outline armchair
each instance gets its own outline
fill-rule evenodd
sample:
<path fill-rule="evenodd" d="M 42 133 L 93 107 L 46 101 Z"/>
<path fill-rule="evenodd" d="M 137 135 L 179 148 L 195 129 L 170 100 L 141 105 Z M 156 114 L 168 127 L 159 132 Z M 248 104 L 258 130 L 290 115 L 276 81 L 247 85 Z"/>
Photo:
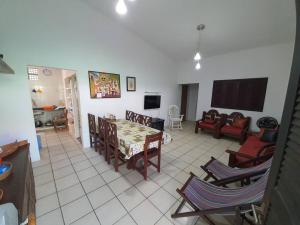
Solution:
<path fill-rule="evenodd" d="M 202 119 L 197 121 L 196 120 L 195 129 L 195 133 L 198 133 L 198 129 L 211 131 L 213 133 L 215 138 L 220 138 L 220 130 L 225 121 L 226 117 L 226 115 L 224 114 L 219 114 L 217 110 L 209 110 L 208 112 L 204 111 L 203 114 Z"/>
<path fill-rule="evenodd" d="M 221 135 L 232 137 L 238 139 L 239 139 L 240 144 L 243 144 L 245 141 L 247 137 L 247 131 L 248 133 L 251 118 L 249 117 L 244 117 L 244 115 L 238 112 L 234 112 L 227 116 L 226 121 L 224 125 L 221 129 Z"/>

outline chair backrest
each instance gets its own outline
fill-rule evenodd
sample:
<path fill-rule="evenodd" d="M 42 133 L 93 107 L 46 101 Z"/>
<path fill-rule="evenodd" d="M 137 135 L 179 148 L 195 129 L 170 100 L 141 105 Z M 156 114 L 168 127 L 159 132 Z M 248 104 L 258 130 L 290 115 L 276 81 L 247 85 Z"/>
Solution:
<path fill-rule="evenodd" d="M 88 113 L 88 117 L 89 129 L 89 133 L 93 135 L 96 134 L 96 126 L 95 115 Z"/>
<path fill-rule="evenodd" d="M 133 121 L 134 113 L 134 112 L 127 110 L 126 111 L 126 120 Z"/>
<path fill-rule="evenodd" d="M 98 123 L 99 131 L 99 135 L 100 139 L 104 139 L 105 141 L 106 137 L 107 123 L 107 121 L 106 120 L 100 117 L 98 117 Z"/>
<path fill-rule="evenodd" d="M 256 123 L 256 124 L 259 128 L 272 129 L 277 129 L 279 126 L 278 122 L 275 118 L 271 117 L 261 117 L 263 118 L 258 119 Z"/>
<path fill-rule="evenodd" d="M 141 115 L 137 113 L 133 113 L 133 121 L 131 122 L 140 123 L 141 123 L 142 119 L 142 115 Z"/>
<path fill-rule="evenodd" d="M 210 120 L 214 120 L 218 117 L 220 117 L 220 115 L 218 111 L 213 109 L 212 109 L 207 112 L 204 111 L 203 113 L 202 120 L 208 119 Z M 223 113 L 222 115 L 224 115 Z"/>
<path fill-rule="evenodd" d="M 147 150 L 153 147 L 152 146 L 152 145 L 160 151 L 161 150 L 161 146 L 162 140 L 163 132 L 159 132 L 159 133 L 151 135 L 147 135 L 145 140 L 144 149 L 144 153 L 147 154 Z"/>
<path fill-rule="evenodd" d="M 114 148 L 118 148 L 117 130 L 117 128 L 116 124 L 110 122 L 106 122 L 106 132 L 107 144 L 112 147 Z"/>
<path fill-rule="evenodd" d="M 248 127 L 250 122 L 250 117 L 245 117 L 242 113 L 238 112 L 235 112 L 231 113 L 231 114 L 227 116 L 226 121 L 228 124 L 232 125 L 236 119 L 247 119 L 247 122 L 246 127 Z"/>
<path fill-rule="evenodd" d="M 179 109 L 177 105 L 170 105 L 169 107 L 169 111 L 168 113 L 170 118 L 178 118 L 180 117 L 180 113 Z"/>
<path fill-rule="evenodd" d="M 140 122 L 141 122 L 142 125 L 150 127 L 152 123 L 152 117 L 147 116 L 143 115 Z"/>

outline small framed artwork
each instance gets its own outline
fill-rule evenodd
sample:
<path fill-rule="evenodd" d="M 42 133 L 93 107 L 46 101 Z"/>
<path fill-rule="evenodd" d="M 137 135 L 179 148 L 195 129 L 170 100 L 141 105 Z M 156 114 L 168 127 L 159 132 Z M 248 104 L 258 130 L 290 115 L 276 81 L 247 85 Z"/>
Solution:
<path fill-rule="evenodd" d="M 127 91 L 136 91 L 136 77 L 126 77 L 127 89 Z"/>
<path fill-rule="evenodd" d="M 89 74 L 90 94 L 91 98 L 95 99 L 102 98 L 119 98 L 121 97 L 120 76 L 119 74 L 107 73 L 101 72 L 89 71 L 88 74 Z"/>

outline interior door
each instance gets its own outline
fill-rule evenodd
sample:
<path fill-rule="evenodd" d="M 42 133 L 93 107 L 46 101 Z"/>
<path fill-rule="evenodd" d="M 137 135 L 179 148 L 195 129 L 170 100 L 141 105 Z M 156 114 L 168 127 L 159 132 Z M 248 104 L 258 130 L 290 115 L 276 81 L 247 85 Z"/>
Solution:
<path fill-rule="evenodd" d="M 300 178 L 299 174 L 300 168 L 300 65 L 300 35 L 299 24 L 300 0 L 296 0 L 297 20 L 297 31 L 293 62 L 289 84 L 281 125 L 279 137 L 272 167 L 268 186 L 265 198 L 269 204 L 268 213 L 264 224 L 271 225 L 300 225 Z"/>
<path fill-rule="evenodd" d="M 185 122 L 186 118 L 187 109 L 188 93 L 188 85 L 182 85 L 181 103 L 181 115 L 184 115 L 183 119 Z"/>

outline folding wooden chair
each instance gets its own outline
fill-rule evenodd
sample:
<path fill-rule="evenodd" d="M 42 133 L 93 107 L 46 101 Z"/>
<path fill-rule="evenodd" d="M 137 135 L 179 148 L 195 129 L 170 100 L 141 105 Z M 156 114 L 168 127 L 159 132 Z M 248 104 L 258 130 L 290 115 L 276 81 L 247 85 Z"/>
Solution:
<path fill-rule="evenodd" d="M 174 213 L 170 216 L 173 218 L 196 216 L 200 216 L 204 219 L 211 225 L 216 225 L 208 216 L 213 214 L 230 215 L 236 215 L 235 225 L 242 225 L 244 220 L 251 224 L 254 224 L 244 215 L 248 212 L 252 211 L 252 206 L 255 205 L 261 204 L 268 180 L 269 170 L 258 180 L 254 183 L 247 186 L 236 188 L 229 188 L 217 186 L 202 180 L 191 173 L 190 177 L 181 189 L 176 189 L 183 199 L 181 203 Z M 180 212 L 186 202 L 194 209 L 192 211 L 186 212 Z"/>
<path fill-rule="evenodd" d="M 214 181 L 210 182 L 216 185 L 223 183 L 227 183 L 230 181 L 241 181 L 241 185 L 243 186 L 245 184 L 250 184 L 250 179 L 254 177 L 257 178 L 262 175 L 269 169 L 271 168 L 272 162 L 272 158 L 263 163 L 253 167 L 240 169 L 241 168 L 233 168 L 226 165 L 221 162 L 213 157 L 211 157 L 211 160 L 201 167 L 207 174 L 207 176 L 203 180 L 208 181 L 211 177 Z"/>

